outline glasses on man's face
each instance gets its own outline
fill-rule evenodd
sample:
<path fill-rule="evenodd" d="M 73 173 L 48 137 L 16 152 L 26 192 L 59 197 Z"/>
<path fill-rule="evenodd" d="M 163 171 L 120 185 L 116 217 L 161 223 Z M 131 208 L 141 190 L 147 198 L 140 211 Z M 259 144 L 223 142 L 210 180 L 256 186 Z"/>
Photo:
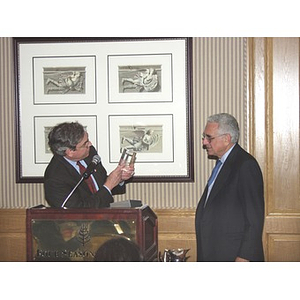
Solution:
<path fill-rule="evenodd" d="M 202 137 L 202 141 L 204 141 L 206 139 L 208 143 L 209 143 L 213 142 L 211 141 L 219 137 L 226 135 L 227 134 L 223 134 L 216 136 L 213 137 L 213 136 L 203 134 Z"/>

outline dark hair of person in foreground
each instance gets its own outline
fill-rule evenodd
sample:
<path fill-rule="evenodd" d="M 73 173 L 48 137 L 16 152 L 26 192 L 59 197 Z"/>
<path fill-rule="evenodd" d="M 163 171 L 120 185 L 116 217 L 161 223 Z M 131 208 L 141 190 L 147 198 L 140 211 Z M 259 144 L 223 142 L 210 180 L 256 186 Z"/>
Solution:
<path fill-rule="evenodd" d="M 107 241 L 100 246 L 95 255 L 94 261 L 99 262 L 139 262 L 143 261 L 143 257 L 140 250 L 138 245 L 132 241 L 122 237 L 120 238 L 114 238 Z"/>

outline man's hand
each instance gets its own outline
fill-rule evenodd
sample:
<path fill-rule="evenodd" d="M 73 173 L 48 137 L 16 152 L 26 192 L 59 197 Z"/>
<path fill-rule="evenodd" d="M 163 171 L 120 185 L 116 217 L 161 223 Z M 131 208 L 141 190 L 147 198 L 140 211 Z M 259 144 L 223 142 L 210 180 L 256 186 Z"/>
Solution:
<path fill-rule="evenodd" d="M 239 257 L 236 257 L 235 262 L 249 262 L 249 260 Z"/>
<path fill-rule="evenodd" d="M 111 190 L 121 182 L 123 181 L 122 176 L 123 170 L 122 172 L 123 167 L 119 165 L 118 165 L 115 170 L 112 171 L 107 178 L 107 179 L 104 185 Z"/>
<path fill-rule="evenodd" d="M 122 172 L 122 180 L 125 181 L 131 178 L 134 174 L 134 169 L 135 171 L 134 165 L 131 165 L 123 167 Z"/>

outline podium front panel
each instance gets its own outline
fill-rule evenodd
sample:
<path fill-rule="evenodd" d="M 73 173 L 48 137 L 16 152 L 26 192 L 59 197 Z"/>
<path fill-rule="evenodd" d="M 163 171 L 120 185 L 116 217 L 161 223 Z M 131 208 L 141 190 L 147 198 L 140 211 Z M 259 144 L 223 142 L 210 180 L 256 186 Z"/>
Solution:
<path fill-rule="evenodd" d="M 73 262 L 78 261 L 93 261 L 96 252 L 101 245 L 106 241 L 113 238 L 124 237 L 138 244 L 146 261 L 153 261 L 157 260 L 157 217 L 147 205 L 140 208 L 118 209 L 113 208 L 101 209 L 59 209 L 47 208 L 37 209 L 33 208 L 27 210 L 27 261 L 69 261 Z"/>

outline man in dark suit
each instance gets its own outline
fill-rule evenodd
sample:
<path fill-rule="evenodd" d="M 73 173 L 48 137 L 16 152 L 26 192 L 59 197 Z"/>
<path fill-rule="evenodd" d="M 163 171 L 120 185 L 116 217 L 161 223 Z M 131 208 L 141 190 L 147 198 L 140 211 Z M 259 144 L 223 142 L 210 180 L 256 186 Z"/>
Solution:
<path fill-rule="evenodd" d="M 209 117 L 202 138 L 203 148 L 207 150 L 208 157 L 220 160 L 220 167 L 217 172 L 215 179 L 208 183 L 197 207 L 195 220 L 197 244 L 197 261 L 264 261 L 264 256 L 262 242 L 262 235 L 264 220 L 264 202 L 263 179 L 261 170 L 255 158 L 239 146 L 238 142 L 239 134 L 239 127 L 235 118 L 228 114 L 223 113 Z"/>
<path fill-rule="evenodd" d="M 93 158 L 97 153 L 88 138 L 88 134 L 82 125 L 76 122 L 69 123 L 65 122 L 58 125 L 53 128 L 49 134 L 48 141 L 51 150 L 54 155 L 45 171 L 44 180 L 45 198 L 51 207 L 61 207 L 65 200 L 81 178 L 80 169 L 77 162 L 80 162 L 85 169 L 91 163 Z M 108 175 L 101 162 L 96 167 L 94 172 L 90 177 L 94 180 L 92 184 L 96 190 L 92 192 L 87 184 L 87 180 L 83 180 L 65 204 L 64 207 L 75 208 L 88 207 L 95 208 L 108 207 L 113 201 L 113 195 L 125 193 L 125 181 L 131 178 L 134 173 L 134 166 L 130 166 L 125 172 L 124 167 L 119 165 Z"/>

